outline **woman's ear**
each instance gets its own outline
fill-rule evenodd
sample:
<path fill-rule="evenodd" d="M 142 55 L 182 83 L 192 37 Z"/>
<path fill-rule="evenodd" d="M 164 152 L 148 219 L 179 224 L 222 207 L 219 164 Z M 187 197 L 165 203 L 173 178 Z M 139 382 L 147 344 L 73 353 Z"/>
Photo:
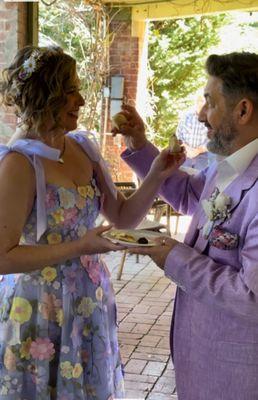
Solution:
<path fill-rule="evenodd" d="M 246 125 L 251 119 L 253 115 L 254 109 L 253 103 L 250 99 L 246 98 L 242 98 L 236 106 L 235 109 L 235 113 L 237 120 L 240 125 Z"/>

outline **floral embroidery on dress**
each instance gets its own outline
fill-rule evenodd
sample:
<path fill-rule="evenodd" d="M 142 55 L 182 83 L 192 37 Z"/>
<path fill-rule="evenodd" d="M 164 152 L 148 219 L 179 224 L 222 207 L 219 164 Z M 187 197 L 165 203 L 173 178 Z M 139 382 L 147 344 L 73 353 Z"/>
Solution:
<path fill-rule="evenodd" d="M 3 399 L 12 400 L 15 393 L 22 393 L 22 398 L 31 399 L 31 393 L 35 393 L 34 400 L 51 400 L 51 393 L 56 392 L 56 400 L 85 400 L 101 400 L 115 398 L 123 398 L 123 377 L 116 330 L 116 310 L 113 290 L 106 267 L 98 255 L 87 255 L 54 265 L 47 265 L 40 269 L 30 273 L 5 275 L 0 282 L 0 295 L 3 300 L 0 305 L 0 371 L 0 394 Z M 48 184 L 46 194 L 47 230 L 41 238 L 39 244 L 57 244 L 82 237 L 94 224 L 100 209 L 101 197 L 94 177 L 90 184 L 73 190 Z M 36 203 L 23 232 L 23 244 L 36 244 Z"/>

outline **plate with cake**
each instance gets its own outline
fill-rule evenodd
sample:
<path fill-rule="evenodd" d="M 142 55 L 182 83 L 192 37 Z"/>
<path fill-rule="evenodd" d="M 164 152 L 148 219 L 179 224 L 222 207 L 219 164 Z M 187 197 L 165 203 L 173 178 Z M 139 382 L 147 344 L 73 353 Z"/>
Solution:
<path fill-rule="evenodd" d="M 129 247 L 134 247 L 138 246 L 145 247 L 155 246 L 156 244 L 155 239 L 166 236 L 164 233 L 154 232 L 146 230 L 124 229 L 116 229 L 112 228 L 112 229 L 104 233 L 103 236 L 115 243 L 123 244 Z"/>

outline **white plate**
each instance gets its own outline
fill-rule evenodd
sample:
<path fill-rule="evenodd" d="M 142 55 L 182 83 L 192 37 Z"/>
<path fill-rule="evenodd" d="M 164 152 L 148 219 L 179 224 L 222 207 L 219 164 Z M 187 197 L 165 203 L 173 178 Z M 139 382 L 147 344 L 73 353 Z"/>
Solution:
<path fill-rule="evenodd" d="M 129 247 L 148 247 L 156 245 L 155 240 L 157 237 L 167 236 L 163 234 L 165 233 L 154 232 L 147 230 L 122 229 L 111 229 L 111 230 L 103 234 L 103 236 L 115 243 L 117 243 L 125 245 Z M 135 240 L 135 242 L 127 241 L 126 239 L 118 238 L 115 237 L 114 234 L 123 235 L 123 234 L 132 236 Z M 143 237 L 147 239 L 148 243 L 144 244 L 138 243 L 137 240 L 142 237 Z"/>

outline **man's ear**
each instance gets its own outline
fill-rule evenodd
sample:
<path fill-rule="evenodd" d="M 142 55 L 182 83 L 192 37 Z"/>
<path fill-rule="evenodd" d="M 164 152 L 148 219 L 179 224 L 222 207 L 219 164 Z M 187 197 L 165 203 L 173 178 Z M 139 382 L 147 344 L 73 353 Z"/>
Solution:
<path fill-rule="evenodd" d="M 235 107 L 235 113 L 237 120 L 240 125 L 246 125 L 251 119 L 253 115 L 254 109 L 253 103 L 250 99 L 246 98 L 244 98 L 240 100 Z"/>

